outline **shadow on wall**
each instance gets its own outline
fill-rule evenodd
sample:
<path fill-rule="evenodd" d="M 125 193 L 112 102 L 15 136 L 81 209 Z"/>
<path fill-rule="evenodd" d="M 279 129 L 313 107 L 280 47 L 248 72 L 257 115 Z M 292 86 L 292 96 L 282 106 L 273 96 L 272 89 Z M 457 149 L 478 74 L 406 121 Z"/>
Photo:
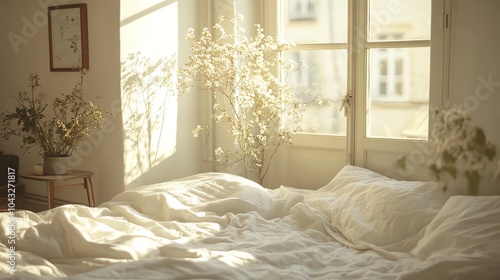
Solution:
<path fill-rule="evenodd" d="M 122 78 L 121 82 L 122 92 L 122 108 L 124 123 L 124 161 L 125 175 L 124 182 L 126 187 L 164 160 L 173 155 L 176 150 L 177 115 L 178 105 L 175 85 L 177 60 L 176 55 L 154 59 L 144 56 L 139 51 L 129 55 L 122 65 Z"/>

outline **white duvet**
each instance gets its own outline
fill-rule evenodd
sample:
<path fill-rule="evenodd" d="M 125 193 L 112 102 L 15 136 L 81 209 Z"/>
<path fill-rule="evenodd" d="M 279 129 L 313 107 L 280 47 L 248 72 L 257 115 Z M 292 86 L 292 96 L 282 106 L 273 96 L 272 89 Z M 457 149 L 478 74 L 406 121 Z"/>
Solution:
<path fill-rule="evenodd" d="M 500 279 L 500 196 L 478 197 L 454 196 L 448 199 L 432 183 L 396 181 L 359 167 L 347 166 L 329 184 L 315 192 L 282 187 L 275 190 L 269 190 L 238 176 L 216 173 L 201 174 L 170 182 L 147 186 L 119 194 L 110 201 L 95 208 L 73 205 L 67 205 L 37 214 L 26 211 L 18 212 L 15 233 L 15 273 L 9 263 L 9 214 L 0 214 L 0 276 L 7 279 L 34 279 L 60 277 L 67 279 L 451 279 Z"/>

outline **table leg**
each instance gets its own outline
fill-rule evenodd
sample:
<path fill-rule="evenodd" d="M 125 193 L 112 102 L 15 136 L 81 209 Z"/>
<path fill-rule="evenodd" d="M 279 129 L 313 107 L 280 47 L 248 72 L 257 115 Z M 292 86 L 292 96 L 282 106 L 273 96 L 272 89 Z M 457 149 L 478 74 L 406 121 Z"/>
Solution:
<path fill-rule="evenodd" d="M 48 208 L 50 209 L 54 208 L 54 181 L 50 180 L 48 181 L 47 182 L 48 203 Z"/>
<path fill-rule="evenodd" d="M 90 176 L 84 178 L 84 185 L 87 191 L 87 195 L 89 204 L 90 207 L 94 207 L 95 205 L 94 195 L 93 190 L 91 178 Z"/>

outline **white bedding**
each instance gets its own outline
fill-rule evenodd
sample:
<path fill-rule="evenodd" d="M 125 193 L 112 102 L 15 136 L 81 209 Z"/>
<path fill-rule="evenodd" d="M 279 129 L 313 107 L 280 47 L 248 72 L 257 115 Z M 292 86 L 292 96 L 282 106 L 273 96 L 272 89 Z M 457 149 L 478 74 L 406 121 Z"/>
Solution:
<path fill-rule="evenodd" d="M 34 279 L 70 276 L 65 279 L 336 279 L 500 279 L 500 196 L 478 197 L 456 196 L 446 199 L 435 185 L 429 183 L 396 181 L 362 168 L 346 166 L 329 184 L 316 192 L 283 187 L 275 190 L 267 190 L 255 183 L 237 176 L 217 173 L 205 173 L 170 182 L 147 186 L 119 194 L 110 201 L 95 208 L 73 205 L 63 206 L 37 214 L 26 211 L 19 211 L 16 228 L 16 272 L 12 274 L 7 261 L 0 262 L 0 275 L 6 278 Z M 9 259 L 8 234 L 9 215 L 5 213 L 0 215 L 0 255 L 3 261 Z"/>

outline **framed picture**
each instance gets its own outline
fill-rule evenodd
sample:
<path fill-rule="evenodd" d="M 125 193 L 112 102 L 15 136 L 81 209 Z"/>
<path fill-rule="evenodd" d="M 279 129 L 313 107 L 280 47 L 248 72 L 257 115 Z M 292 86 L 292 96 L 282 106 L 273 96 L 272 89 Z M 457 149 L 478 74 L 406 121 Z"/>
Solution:
<path fill-rule="evenodd" d="M 89 63 L 88 38 L 87 15 L 87 4 L 72 4 L 67 5 L 48 7 L 49 48 L 50 56 L 50 71 L 78 71 L 82 68 L 89 69 Z"/>

